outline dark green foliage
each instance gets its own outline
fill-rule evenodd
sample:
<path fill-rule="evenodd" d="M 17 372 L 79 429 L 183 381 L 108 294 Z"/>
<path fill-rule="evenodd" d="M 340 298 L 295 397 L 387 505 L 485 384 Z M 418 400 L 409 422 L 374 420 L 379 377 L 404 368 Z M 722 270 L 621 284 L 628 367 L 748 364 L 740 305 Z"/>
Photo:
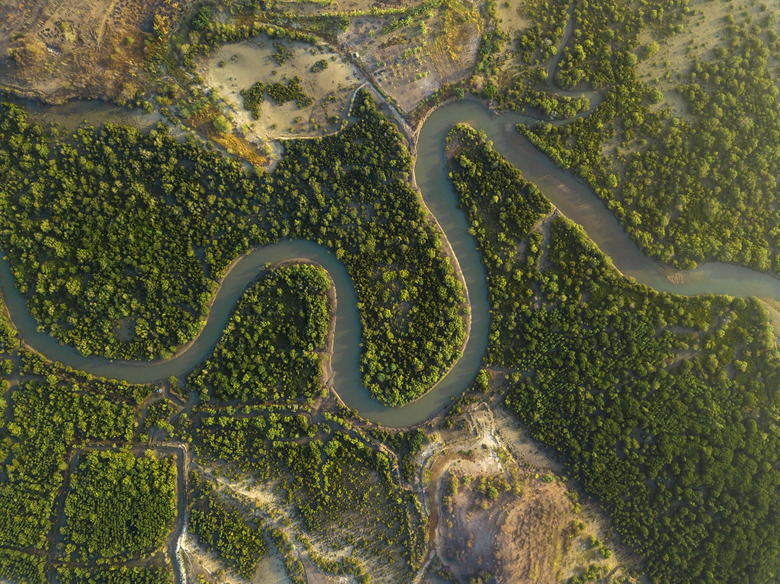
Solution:
<path fill-rule="evenodd" d="M 299 108 L 306 107 L 312 103 L 313 99 L 307 95 L 300 86 L 301 79 L 296 76 L 284 83 L 280 82 L 273 83 L 268 85 L 266 90 L 268 94 L 276 103 L 280 105 L 290 101 L 295 101 Z"/>
<path fill-rule="evenodd" d="M 393 449 L 399 457 L 401 474 L 403 479 L 408 482 L 412 482 L 418 469 L 414 460 L 416 455 L 427 441 L 427 436 L 424 430 L 418 429 L 405 432 L 399 432 L 393 433 L 386 431 L 377 429 L 373 429 L 369 432 L 387 446 Z"/>
<path fill-rule="evenodd" d="M 475 69 L 478 72 L 486 70 L 492 67 L 492 56 L 501 51 L 506 42 L 510 39 L 507 34 L 499 29 L 497 29 L 484 34 L 481 39 L 477 55 L 477 63 Z"/>
<path fill-rule="evenodd" d="M 46 575 L 46 562 L 44 556 L 27 554 L 19 551 L 4 548 L 0 548 L 0 578 L 21 584 L 44 584 L 48 581 Z"/>
<path fill-rule="evenodd" d="M 604 100 L 593 114 L 574 123 L 554 128 L 545 124 L 533 129 L 520 129 L 559 164 L 585 178 L 647 253 L 685 269 L 710 260 L 738 263 L 756 269 L 780 272 L 780 257 L 777 253 L 780 235 L 773 212 L 780 172 L 780 102 L 770 55 L 779 44 L 770 22 L 762 19 L 760 27 L 749 18 L 723 27 L 721 43 L 700 61 L 694 57 L 688 70 L 680 72 L 681 85 L 677 89 L 687 104 L 686 118 L 672 117 L 670 110 L 651 107 L 664 97 L 658 88 L 641 84 L 636 72 L 637 53 L 644 56 L 656 50 L 658 45 L 637 49 L 639 34 L 647 25 L 661 35 L 681 28 L 688 11 L 686 2 L 658 2 L 651 11 L 638 12 L 635 5 L 616 2 L 582 3 L 575 11 L 577 37 L 567 47 L 555 78 L 559 84 L 569 88 L 586 83 L 605 88 Z"/>
<path fill-rule="evenodd" d="M 209 394 L 220 400 L 290 401 L 305 398 L 312 398 L 320 389 L 320 356 L 315 352 L 323 347 L 329 323 L 329 310 L 327 294 L 330 282 L 325 271 L 318 267 L 307 265 L 295 265 L 276 269 L 264 276 L 244 293 L 223 337 L 206 363 L 191 374 L 188 381 L 190 388 L 201 392 L 202 396 Z"/>
<path fill-rule="evenodd" d="M 279 184 L 282 194 L 278 198 L 293 226 L 301 224 L 300 235 L 334 248 L 346 266 L 357 292 L 363 332 L 361 368 L 365 385 L 377 399 L 392 405 L 404 403 L 425 393 L 455 359 L 465 336 L 459 309 L 463 300 L 462 289 L 449 262 L 435 251 L 440 249 L 440 234 L 428 222 L 420 207 L 417 193 L 399 178 L 410 171 L 410 158 L 393 126 L 380 116 L 368 94 L 362 91 L 357 96 L 353 112 L 360 120 L 337 135 L 324 138 L 320 141 L 304 140 L 287 143 L 286 155 L 277 168 L 275 176 L 289 180 Z M 307 182 L 314 194 L 309 200 L 296 196 L 295 184 Z"/>
<path fill-rule="evenodd" d="M 175 410 L 170 402 L 166 400 L 162 400 L 154 403 L 148 406 L 146 416 L 143 422 L 143 431 L 145 432 L 156 426 L 163 428 L 169 427 L 168 421 Z"/>
<path fill-rule="evenodd" d="M 216 282 L 233 259 L 252 248 L 287 237 L 310 239 L 333 249 L 346 265 L 357 289 L 363 328 L 362 369 L 365 382 L 374 396 L 390 404 L 404 403 L 425 393 L 456 358 L 464 337 L 461 288 L 448 261 L 441 255 L 440 236 L 423 212 L 416 192 L 404 181 L 410 172 L 410 157 L 393 125 L 380 115 L 367 93 L 360 91 L 354 103 L 357 122 L 336 136 L 288 143 L 286 155 L 273 175 L 246 173 L 238 162 L 208 151 L 192 139 L 179 144 L 159 128 L 145 137 L 130 128 L 107 126 L 99 131 L 81 130 L 73 142 L 58 141 L 27 123 L 25 113 L 16 106 L 0 103 L 0 247 L 8 253 L 11 267 L 35 317 L 54 336 L 84 352 L 127 358 L 146 358 L 170 354 L 177 346 L 192 338 L 201 326 Z"/>
<path fill-rule="evenodd" d="M 329 62 L 325 59 L 323 59 L 318 61 L 312 66 L 311 71 L 314 72 L 319 72 L 324 70 L 328 68 Z"/>
<path fill-rule="evenodd" d="M 96 558 L 125 558 L 158 549 L 172 528 L 176 513 L 176 469 L 174 461 L 167 458 L 158 460 L 150 455 L 138 457 L 129 452 L 101 451 L 89 451 L 81 455 L 71 479 L 65 505 L 66 520 L 63 530 L 66 542 L 74 544 L 78 556 L 83 561 Z"/>
<path fill-rule="evenodd" d="M 259 104 L 264 101 L 265 84 L 262 82 L 257 82 L 250 87 L 251 88 L 241 90 L 240 93 L 243 98 L 243 102 L 244 108 L 252 113 L 254 119 L 259 119 L 260 115 L 259 110 Z"/>
<path fill-rule="evenodd" d="M 121 566 L 101 569 L 59 568 L 56 573 L 60 584 L 171 584 L 173 580 L 173 575 L 169 568 L 150 567 L 146 566 L 142 568 Z"/>
<path fill-rule="evenodd" d="M 387 34 L 403 27 L 409 26 L 417 19 L 425 15 L 434 9 L 442 5 L 443 0 L 428 0 L 416 6 L 410 8 L 405 12 L 403 17 L 397 18 L 384 25 L 380 32 L 383 34 Z"/>
<path fill-rule="evenodd" d="M 532 207 L 539 207 L 539 193 L 471 131 L 461 129 L 456 134 L 460 155 L 453 159 L 453 181 L 472 220 L 480 222 L 475 232 L 487 266 L 493 317 L 488 361 L 510 370 L 511 389 L 505 401 L 536 437 L 560 450 L 585 487 L 603 501 L 625 541 L 646 559 L 648 571 L 655 581 L 689 583 L 772 582 L 779 562 L 780 480 L 780 434 L 776 425 L 780 395 L 780 358 L 764 311 L 758 301 L 722 297 L 675 297 L 630 284 L 616 273 L 578 227 L 559 217 L 549 224 L 549 243 L 544 244 L 541 234 L 527 235 L 533 216 L 523 222 L 524 229 L 507 229 L 497 214 L 493 183 L 503 184 L 510 174 Z"/>
<path fill-rule="evenodd" d="M 82 353 L 134 358 L 164 354 L 195 334 L 200 326 L 199 316 L 213 287 L 192 249 L 199 229 L 161 202 L 162 191 L 174 188 L 163 177 L 168 170 L 179 177 L 171 182 L 190 181 L 182 175 L 175 156 L 160 161 L 162 137 L 154 133 L 144 139 L 132 130 L 109 126 L 98 133 L 80 129 L 73 144 L 57 143 L 50 151 L 49 139 L 36 127 L 26 125 L 23 112 L 12 106 L 0 103 L 0 174 L 3 178 L 0 244 L 7 253 L 21 292 L 29 294 L 28 306 L 33 315 L 61 341 L 75 345 Z M 163 179 L 162 189 L 155 179 Z"/>
<path fill-rule="evenodd" d="M 190 527 L 201 543 L 206 549 L 215 551 L 237 574 L 246 579 L 252 579 L 259 561 L 268 551 L 263 535 L 262 525 L 256 519 L 250 523 L 244 520 L 239 512 L 220 501 L 206 482 L 199 486 L 199 492 L 195 494 L 195 500 L 190 519 Z"/>
<path fill-rule="evenodd" d="M 206 29 L 212 21 L 214 15 L 213 11 L 210 7 L 206 6 L 202 6 L 198 11 L 192 21 L 192 26 L 195 30 L 202 31 Z"/>

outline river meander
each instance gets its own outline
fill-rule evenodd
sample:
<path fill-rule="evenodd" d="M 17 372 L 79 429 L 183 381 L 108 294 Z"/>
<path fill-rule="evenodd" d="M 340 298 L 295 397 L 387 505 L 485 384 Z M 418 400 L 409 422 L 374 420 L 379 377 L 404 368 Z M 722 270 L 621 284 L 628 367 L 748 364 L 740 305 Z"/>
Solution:
<path fill-rule="evenodd" d="M 489 328 L 489 306 L 484 269 L 474 239 L 468 234 L 466 217 L 459 208 L 445 169 L 443 145 L 445 135 L 455 123 L 464 122 L 484 131 L 497 150 L 536 184 L 562 213 L 582 226 L 590 237 L 622 273 L 658 290 L 688 295 L 709 293 L 770 298 L 780 302 L 780 279 L 737 266 L 715 263 L 707 264 L 694 271 L 678 273 L 678 285 L 668 279 L 670 270 L 644 255 L 592 191 L 569 173 L 561 169 L 514 130 L 516 123 L 533 124 L 535 119 L 515 114 L 492 115 L 479 103 L 464 101 L 442 106 L 427 119 L 421 131 L 417 147 L 416 178 L 426 204 L 438 220 L 456 255 L 468 290 L 471 318 L 470 336 L 462 356 L 448 374 L 424 397 L 403 407 L 387 408 L 371 398 L 361 384 L 359 370 L 360 324 L 355 292 L 344 266 L 329 250 L 308 241 L 287 241 L 255 250 L 238 261 L 225 279 L 215 298 L 206 325 L 197 339 L 173 359 L 149 362 L 112 361 L 98 357 L 80 355 L 74 348 L 61 345 L 50 336 L 37 330 L 37 324 L 28 311 L 5 261 L 0 262 L 0 284 L 11 318 L 25 343 L 51 359 L 95 375 L 135 382 L 152 382 L 186 374 L 207 358 L 218 341 L 238 299 L 267 263 L 274 263 L 293 258 L 305 258 L 320 264 L 330 273 L 337 289 L 336 330 L 332 360 L 332 385 L 344 402 L 366 418 L 390 426 L 402 427 L 419 423 L 441 410 L 450 399 L 464 391 L 478 371 L 487 345 Z M 87 108 L 80 108 L 77 115 L 91 118 Z"/>

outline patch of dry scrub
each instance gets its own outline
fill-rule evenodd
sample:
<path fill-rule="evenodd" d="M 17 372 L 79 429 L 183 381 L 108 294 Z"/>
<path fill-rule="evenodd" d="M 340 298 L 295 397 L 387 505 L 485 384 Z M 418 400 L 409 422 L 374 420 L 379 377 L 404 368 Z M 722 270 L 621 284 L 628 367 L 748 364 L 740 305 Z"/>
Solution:
<path fill-rule="evenodd" d="M 10 89 L 21 95 L 59 103 L 73 97 L 131 98 L 139 86 L 137 79 L 142 69 L 145 42 L 156 35 L 155 28 L 162 33 L 168 30 L 181 4 L 168 0 L 83 0 L 41 1 L 23 0 L 19 2 L 0 3 L 0 86 Z"/>

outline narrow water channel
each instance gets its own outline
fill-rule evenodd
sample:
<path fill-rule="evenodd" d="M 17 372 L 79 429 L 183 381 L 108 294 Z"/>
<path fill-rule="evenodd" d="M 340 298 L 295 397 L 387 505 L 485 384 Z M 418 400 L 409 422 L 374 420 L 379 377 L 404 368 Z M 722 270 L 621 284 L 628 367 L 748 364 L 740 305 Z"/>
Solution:
<path fill-rule="evenodd" d="M 682 274 L 682 283 L 674 284 L 667 277 L 668 270 L 642 253 L 592 191 L 537 150 L 513 129 L 517 123 L 532 124 L 534 119 L 516 114 L 493 115 L 478 103 L 464 101 L 443 106 L 431 115 L 425 123 L 419 139 L 416 178 L 426 204 L 440 223 L 457 257 L 468 289 L 471 318 L 470 337 L 461 358 L 436 387 L 422 398 L 403 407 L 389 408 L 370 398 L 360 382 L 359 370 L 360 324 L 354 288 L 343 265 L 330 251 L 309 241 L 287 241 L 255 250 L 240 260 L 225 280 L 215 299 L 205 327 L 197 340 L 178 356 L 165 361 L 143 362 L 111 361 L 98 357 L 84 357 L 73 348 L 60 345 L 50 336 L 39 331 L 16 287 L 6 261 L 0 262 L 0 286 L 12 320 L 26 343 L 51 359 L 95 375 L 135 382 L 152 382 L 186 374 L 209 356 L 219 339 L 238 299 L 266 263 L 304 257 L 319 264 L 329 271 L 337 288 L 338 304 L 333 358 L 333 386 L 344 401 L 364 417 L 388 426 L 403 427 L 419 423 L 441 410 L 450 399 L 464 391 L 479 369 L 487 345 L 489 328 L 489 308 L 484 269 L 474 240 L 467 232 L 468 224 L 448 179 L 444 163 L 443 145 L 446 134 L 455 123 L 464 122 L 484 131 L 497 150 L 537 185 L 566 216 L 583 226 L 586 232 L 622 273 L 658 290 L 688 295 L 709 293 L 770 298 L 780 301 L 780 280 L 739 266 L 712 263 Z M 90 116 L 86 110 L 77 109 L 79 115 Z"/>

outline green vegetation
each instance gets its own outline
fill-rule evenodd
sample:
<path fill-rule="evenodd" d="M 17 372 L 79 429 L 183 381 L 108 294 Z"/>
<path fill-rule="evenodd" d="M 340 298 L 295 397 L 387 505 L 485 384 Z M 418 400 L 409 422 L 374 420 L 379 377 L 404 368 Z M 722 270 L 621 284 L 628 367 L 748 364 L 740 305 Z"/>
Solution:
<path fill-rule="evenodd" d="M 192 27 L 196 30 L 201 31 L 206 29 L 212 21 L 214 14 L 212 8 L 205 6 L 201 6 L 192 21 Z"/>
<path fill-rule="evenodd" d="M 273 43 L 275 51 L 273 58 L 277 65 L 282 66 L 289 58 L 293 57 L 295 53 L 295 49 L 290 49 L 283 43 L 278 41 Z"/>
<path fill-rule="evenodd" d="M 259 104 L 264 102 L 265 83 L 261 82 L 255 82 L 250 88 L 241 90 L 240 93 L 243 99 L 244 108 L 252 113 L 253 119 L 260 119 Z"/>
<path fill-rule="evenodd" d="M 345 264 L 357 292 L 363 332 L 361 363 L 364 384 L 376 398 L 387 404 L 398 405 L 424 394 L 458 356 L 465 336 L 460 310 L 463 299 L 461 287 L 448 260 L 439 255 L 441 236 L 422 211 L 417 193 L 403 181 L 411 170 L 411 159 L 394 127 L 381 116 L 367 93 L 360 91 L 357 96 L 353 112 L 359 121 L 336 135 L 314 141 L 304 140 L 287 143 L 286 155 L 277 168 L 275 176 L 288 178 L 280 187 L 279 200 L 292 224 L 306 226 L 301 235 L 335 249 L 337 255 Z M 306 181 L 314 194 L 309 200 L 297 196 L 297 184 Z"/>
<path fill-rule="evenodd" d="M 150 567 L 146 566 L 142 568 L 122 566 L 102 569 L 92 569 L 86 570 L 78 568 L 58 568 L 57 577 L 61 584 L 171 584 L 173 580 L 172 574 L 169 568 Z"/>
<path fill-rule="evenodd" d="M 171 403 L 166 400 L 162 400 L 149 405 L 147 409 L 147 413 L 143 421 L 142 431 L 146 432 L 156 426 L 169 431 L 173 428 L 169 425 L 169 419 L 175 410 Z"/>
<path fill-rule="evenodd" d="M 387 431 L 376 429 L 371 429 L 370 434 L 375 437 L 383 444 L 393 449 L 400 458 L 400 469 L 402 478 L 409 483 L 413 482 L 414 477 L 418 470 L 414 460 L 416 455 L 427 441 L 427 436 L 424 430 L 418 429 L 405 432 L 392 433 Z"/>
<path fill-rule="evenodd" d="M 208 550 L 216 551 L 222 559 L 242 577 L 248 580 L 254 576 L 258 562 L 267 552 L 262 527 L 258 520 L 254 520 L 250 526 L 238 511 L 231 509 L 219 500 L 209 484 L 200 482 L 197 475 L 193 475 L 193 484 L 197 486 L 193 495 L 193 506 L 189 525 L 201 544 Z"/>
<path fill-rule="evenodd" d="M 683 268 L 693 268 L 704 261 L 717 260 L 780 273 L 780 233 L 773 212 L 780 161 L 776 151 L 780 140 L 780 105 L 771 55 L 779 46 L 772 15 L 731 14 L 723 25 L 720 43 L 708 54 L 693 58 L 679 75 L 676 90 L 686 103 L 684 116 L 656 106 L 664 97 L 657 84 L 647 86 L 637 79 L 636 64 L 640 58 L 647 59 L 660 48 L 654 40 L 639 47 L 639 33 L 649 28 L 657 38 L 682 30 L 689 12 L 686 2 L 659 2 L 650 10 L 634 5 L 612 1 L 578 5 L 574 11 L 575 31 L 554 74 L 557 83 L 566 88 L 579 88 L 586 84 L 604 89 L 604 100 L 592 115 L 567 125 L 555 127 L 546 124 L 520 129 L 559 164 L 585 178 L 646 253 Z M 538 54 L 543 36 L 526 37 L 526 62 Z M 568 1 L 552 1 L 557 14 L 564 15 Z M 507 105 L 521 97 L 507 92 Z M 673 81 L 667 68 L 666 80 Z"/>
<path fill-rule="evenodd" d="M 193 139 L 178 144 L 162 127 L 144 137 L 131 128 L 113 126 L 80 130 L 73 140 L 58 139 L 29 124 L 21 108 L 2 102 L 0 108 L 0 246 L 6 253 L 20 289 L 27 294 L 30 311 L 48 332 L 84 353 L 134 359 L 168 355 L 199 331 L 216 283 L 230 262 L 253 246 L 271 243 L 285 237 L 309 239 L 333 249 L 346 266 L 357 289 L 363 332 L 361 365 L 365 383 L 375 397 L 389 404 L 401 404 L 425 393 L 456 359 L 465 336 L 461 310 L 462 288 L 441 250 L 440 235 L 423 212 L 417 193 L 406 184 L 412 162 L 394 126 L 380 115 L 367 93 L 361 91 L 355 102 L 356 123 L 338 135 L 319 140 L 288 142 L 286 154 L 273 175 L 244 172 L 240 163 L 208 150 Z"/>
<path fill-rule="evenodd" d="M 327 294 L 331 284 L 324 269 L 309 265 L 294 265 L 273 270 L 245 292 L 227 326 L 226 332 L 209 359 L 192 373 L 188 380 L 189 388 L 199 391 L 204 402 L 212 395 L 218 400 L 289 401 L 296 399 L 312 399 L 320 390 L 320 356 L 315 352 L 323 347 L 329 323 L 329 310 Z"/>
<path fill-rule="evenodd" d="M 323 59 L 318 61 L 312 66 L 311 71 L 314 72 L 318 72 L 323 71 L 328 68 L 329 62 L 325 59 Z"/>
<path fill-rule="evenodd" d="M 411 574 L 424 557 L 426 541 L 419 502 L 412 492 L 400 488 L 395 478 L 398 471 L 395 460 L 372 447 L 369 439 L 343 418 L 324 412 L 322 423 L 311 423 L 311 413 L 297 409 L 250 406 L 238 411 L 204 407 L 195 428 L 195 452 L 206 464 L 214 464 L 234 478 L 249 476 L 276 489 L 286 503 L 294 505 L 306 529 L 335 550 L 356 544 L 362 553 L 396 563 L 398 569 Z M 398 547 L 402 547 L 403 558 L 396 557 Z"/>
<path fill-rule="evenodd" d="M 296 550 L 286 533 L 279 528 L 271 529 L 269 534 L 275 546 L 283 556 L 285 565 L 285 570 L 291 584 L 307 584 L 307 580 L 304 567 L 296 554 Z"/>
<path fill-rule="evenodd" d="M 183 169 L 176 167 L 176 157 L 161 159 L 162 152 L 156 146 L 157 132 L 144 139 L 133 130 L 109 126 L 99 133 L 80 129 L 73 142 L 54 142 L 38 127 L 27 124 L 24 112 L 13 106 L 0 104 L 0 173 L 1 179 L 0 244 L 7 254 L 20 291 L 29 294 L 28 309 L 60 341 L 73 345 L 84 354 L 99 353 L 110 357 L 141 358 L 167 354 L 196 333 L 213 287 L 193 250 L 199 230 L 159 200 L 163 194 L 155 183 L 167 173 L 181 175 Z"/>
<path fill-rule="evenodd" d="M 46 573 L 46 559 L 42 556 L 29 554 L 11 549 L 4 548 L 0 548 L 0 577 L 10 580 L 12 578 L 26 584 L 44 584 L 47 582 Z"/>
<path fill-rule="evenodd" d="M 266 90 L 268 94 L 276 103 L 280 105 L 290 101 L 295 101 L 299 108 L 304 108 L 312 103 L 313 99 L 306 94 L 300 86 L 301 79 L 296 76 L 284 83 L 280 82 L 272 83 L 268 85 Z"/>
<path fill-rule="evenodd" d="M 174 460 L 166 458 L 158 460 L 150 453 L 139 457 L 130 452 L 88 451 L 80 456 L 78 464 L 71 477 L 69 490 L 65 503 L 66 521 L 62 531 L 65 536 L 67 554 L 74 552 L 84 561 L 100 558 L 127 558 L 158 549 L 172 529 L 176 514 L 176 469 Z"/>
<path fill-rule="evenodd" d="M 780 357 L 764 310 L 758 300 L 711 296 L 684 298 L 660 293 L 625 281 L 577 227 L 559 216 L 534 227 L 550 208 L 543 196 L 470 129 L 461 128 L 451 135 L 453 183 L 471 220 L 487 269 L 493 319 L 487 361 L 509 370 L 506 403 L 537 438 L 559 450 L 587 490 L 599 496 L 626 542 L 646 559 L 648 572 L 655 581 L 689 583 L 772 582 L 778 565 L 780 506 L 780 434 L 776 423 L 780 401 Z"/>
<path fill-rule="evenodd" d="M 46 549 L 55 493 L 62 483 L 66 450 L 71 443 L 80 440 L 124 439 L 132 435 L 133 422 L 132 409 L 125 405 L 116 405 L 86 392 L 82 393 L 77 385 L 68 388 L 50 373 L 44 381 L 32 380 L 23 382 L 12 394 L 12 418 L 3 431 L 4 439 L 0 449 L 5 464 L 3 478 L 0 482 L 0 546 Z"/>
<path fill-rule="evenodd" d="M 8 375 L 19 376 L 19 385 L 0 398 L 0 505 L 0 578 L 12 581 L 42 583 L 49 581 L 49 565 L 45 554 L 50 548 L 50 537 L 59 526 L 55 521 L 58 508 L 56 495 L 64 490 L 63 480 L 70 454 L 77 444 L 86 442 L 127 441 L 132 438 L 135 424 L 134 409 L 151 391 L 150 386 L 135 386 L 92 377 L 46 361 L 36 353 L 20 348 L 16 335 L 4 318 L 0 317 L 0 360 L 12 366 L 2 368 L 0 384 L 6 391 L 8 387 Z M 6 309 L 0 301 L 0 315 Z"/>

